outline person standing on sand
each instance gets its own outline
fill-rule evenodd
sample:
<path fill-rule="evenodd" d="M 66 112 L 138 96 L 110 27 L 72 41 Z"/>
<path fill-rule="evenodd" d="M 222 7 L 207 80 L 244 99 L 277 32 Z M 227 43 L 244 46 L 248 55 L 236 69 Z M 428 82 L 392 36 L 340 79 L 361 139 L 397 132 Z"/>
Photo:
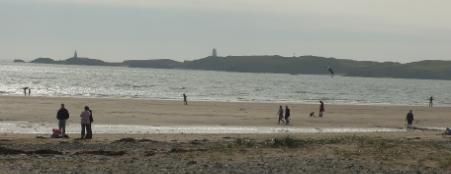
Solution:
<path fill-rule="evenodd" d="M 283 117 L 284 117 L 283 113 L 284 114 L 282 105 L 279 106 L 278 114 L 279 118 L 278 119 L 278 124 L 281 124 L 281 122 L 284 123 Z"/>
<path fill-rule="evenodd" d="M 320 101 L 319 115 L 319 117 L 323 117 L 323 113 L 325 110 L 323 101 Z"/>
<path fill-rule="evenodd" d="M 81 139 L 87 138 L 85 139 L 90 139 L 92 138 L 91 121 L 90 123 L 91 113 L 89 110 L 90 110 L 88 106 L 85 106 L 84 111 L 80 114 L 81 120 Z M 87 133 L 85 137 L 85 129 Z"/>
<path fill-rule="evenodd" d="M 432 108 L 433 106 L 433 100 L 434 100 L 433 96 L 430 96 L 429 99 L 429 107 Z"/>
<path fill-rule="evenodd" d="M 31 96 L 31 88 L 28 88 L 28 96 Z"/>
<path fill-rule="evenodd" d="M 410 110 L 406 117 L 407 124 L 407 128 L 413 128 L 413 124 L 412 126 L 414 120 L 414 116 L 412 110 Z"/>
<path fill-rule="evenodd" d="M 290 115 L 290 110 L 287 105 L 285 108 L 285 124 L 288 125 L 290 121 L 290 117 L 289 119 Z"/>
<path fill-rule="evenodd" d="M 185 93 L 183 93 L 184 103 L 184 105 L 188 105 L 187 98 L 187 97 Z"/>
<path fill-rule="evenodd" d="M 86 138 L 88 139 L 92 139 L 92 124 L 94 121 L 93 117 L 93 113 L 91 109 L 88 107 L 88 110 L 90 114 L 89 120 L 90 120 L 89 126 L 89 130 L 87 135 Z"/>
<path fill-rule="evenodd" d="M 56 116 L 58 120 L 58 126 L 61 133 L 60 137 L 66 137 L 66 122 L 68 118 L 69 120 L 69 113 L 67 109 L 66 109 L 64 104 L 61 104 L 61 108 L 58 111 Z"/>

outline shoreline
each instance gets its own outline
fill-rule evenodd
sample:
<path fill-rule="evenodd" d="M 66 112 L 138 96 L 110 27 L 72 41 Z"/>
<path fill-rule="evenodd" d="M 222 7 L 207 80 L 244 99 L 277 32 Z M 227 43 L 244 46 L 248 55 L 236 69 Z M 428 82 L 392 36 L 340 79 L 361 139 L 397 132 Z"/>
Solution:
<path fill-rule="evenodd" d="M 159 99 L 155 98 L 155 99 L 150 98 L 118 97 L 112 97 L 104 96 L 106 97 L 96 96 L 57 96 L 39 95 L 25 96 L 17 94 L 7 95 L 1 94 L 0 97 L 22 97 L 27 98 L 31 97 L 40 98 L 51 98 L 55 99 L 60 98 L 67 98 L 90 99 L 96 99 L 119 100 L 126 100 L 149 101 L 155 101 L 153 102 L 163 101 L 178 102 L 176 101 L 183 102 L 183 98 L 177 99 L 169 99 L 171 98 L 165 99 L 161 98 Z M 266 101 L 234 100 L 229 101 L 223 100 L 225 101 L 217 100 L 210 100 L 206 99 L 204 100 L 200 99 L 190 100 L 188 95 L 188 102 L 204 102 L 227 103 L 232 103 L 255 104 L 281 104 L 286 105 L 284 104 L 305 105 L 318 105 L 317 102 L 288 101 Z M 326 103 L 326 105 L 345 106 L 382 106 L 380 107 L 389 106 L 412 107 L 428 107 L 428 103 L 426 102 L 423 104 L 414 105 L 404 104 L 378 103 Z M 447 108 L 451 107 L 451 103 L 448 105 L 434 104 L 434 108 Z M 324 100 L 322 101 L 326 102 L 329 100 Z M 316 100 L 319 101 L 320 99 Z"/>

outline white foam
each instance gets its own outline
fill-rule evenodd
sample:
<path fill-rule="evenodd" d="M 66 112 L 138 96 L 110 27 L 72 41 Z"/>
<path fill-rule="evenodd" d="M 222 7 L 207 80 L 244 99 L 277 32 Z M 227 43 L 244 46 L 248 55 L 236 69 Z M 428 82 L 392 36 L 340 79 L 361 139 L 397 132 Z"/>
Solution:
<path fill-rule="evenodd" d="M 407 131 L 406 129 L 394 128 L 306 128 L 282 126 L 278 127 L 238 126 L 187 126 L 183 125 L 177 126 L 162 126 L 140 125 L 117 125 L 97 124 L 93 124 L 93 133 L 96 134 L 184 134 L 259 134 L 295 133 L 359 133 L 382 132 L 403 132 Z M 52 124 L 50 123 L 34 123 L 19 121 L 15 122 L 0 122 L 0 133 L 9 134 L 50 134 L 52 129 L 57 127 L 57 123 Z M 67 133 L 79 133 L 81 128 L 79 124 L 69 124 L 67 127 Z"/>

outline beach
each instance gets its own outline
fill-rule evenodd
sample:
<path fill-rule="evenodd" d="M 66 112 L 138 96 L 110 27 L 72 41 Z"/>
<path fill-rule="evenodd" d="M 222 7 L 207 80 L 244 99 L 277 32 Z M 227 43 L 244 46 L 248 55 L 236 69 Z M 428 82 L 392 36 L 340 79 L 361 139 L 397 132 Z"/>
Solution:
<path fill-rule="evenodd" d="M 152 125 L 156 126 L 173 125 L 192 125 L 199 126 L 204 125 L 221 126 L 277 126 L 277 112 L 279 105 L 288 105 L 291 110 L 292 127 L 344 128 L 367 128 L 374 127 L 405 128 L 405 117 L 408 111 L 412 109 L 415 116 L 415 125 L 423 127 L 445 127 L 450 126 L 451 120 L 449 116 L 451 112 L 451 107 L 437 107 L 431 108 L 419 106 L 373 105 L 330 105 L 326 104 L 326 110 L 324 118 L 309 117 L 309 112 L 314 112 L 318 115 L 319 105 L 305 104 L 261 103 L 239 102 L 203 102 L 189 101 L 189 105 L 183 105 L 183 101 L 146 100 L 136 99 L 81 98 L 62 97 L 38 97 L 0 96 L 0 121 L 24 121 L 40 123 L 44 122 L 53 123 L 57 126 L 56 113 L 63 102 L 71 114 L 67 124 L 78 124 L 80 120 L 79 116 L 86 104 L 92 109 L 96 124 Z"/>
<path fill-rule="evenodd" d="M 305 104 L 188 101 L 188 105 L 183 105 L 183 101 L 127 99 L 57 97 L 40 97 L 0 96 L 0 119 L 2 123 L 41 124 L 46 125 L 47 133 L 36 132 L 16 134 L 2 132 L 0 138 L 0 167 L 4 169 L 1 173 L 100 173 L 291 173 L 432 173 L 449 173 L 451 168 L 451 154 L 450 137 L 443 135 L 441 131 L 432 129 L 449 127 L 451 108 L 445 107 L 435 107 L 383 105 L 330 105 L 326 102 L 324 118 L 308 116 L 310 112 L 318 113 L 319 105 Z M 169 133 L 109 133 L 96 130 L 96 124 L 101 125 L 150 126 L 171 128 L 208 126 L 212 128 L 249 127 L 283 128 L 298 129 L 308 128 L 324 130 L 332 128 L 348 129 L 389 128 L 401 131 L 373 132 L 343 132 L 295 133 L 291 132 L 261 133 L 185 133 L 181 132 Z M 78 126 L 80 120 L 79 116 L 84 106 L 88 105 L 93 111 L 94 121 L 93 126 L 94 140 L 80 140 L 78 132 L 69 130 L 70 139 L 55 139 L 49 138 L 52 128 L 57 128 L 56 112 L 62 102 L 70 112 L 69 125 Z M 292 125 L 277 125 L 277 110 L 279 105 L 288 105 L 291 110 Z M 405 115 L 411 109 L 415 115 L 414 126 L 427 129 L 405 130 Z"/>

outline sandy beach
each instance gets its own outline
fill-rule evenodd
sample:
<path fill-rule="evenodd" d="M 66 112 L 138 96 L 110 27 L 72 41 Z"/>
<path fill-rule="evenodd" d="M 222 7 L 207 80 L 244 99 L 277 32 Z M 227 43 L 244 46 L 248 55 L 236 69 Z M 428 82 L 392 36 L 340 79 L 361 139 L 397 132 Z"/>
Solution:
<path fill-rule="evenodd" d="M 55 123 L 56 127 L 56 113 L 61 103 L 65 104 L 71 115 L 68 124 L 79 124 L 79 116 L 84 106 L 88 105 L 92 109 L 96 124 L 120 124 L 143 125 L 215 125 L 238 126 L 277 126 L 277 115 L 278 103 L 251 103 L 229 102 L 189 102 L 189 105 L 183 105 L 182 101 L 160 101 L 125 99 L 74 98 L 64 97 L 32 97 L 0 96 L 0 121 L 21 121 Z M 310 112 L 318 113 L 319 105 L 301 104 L 282 104 L 290 106 L 291 111 L 292 127 L 372 127 L 378 127 L 401 128 L 405 127 L 405 115 L 411 108 L 415 115 L 415 125 L 423 127 L 451 127 L 450 107 L 436 107 L 432 108 L 417 106 L 392 106 L 358 105 L 330 105 L 326 104 L 326 112 L 323 118 L 309 117 Z"/>
<path fill-rule="evenodd" d="M 182 101 L 159 101 L 123 99 L 0 96 L 0 122 L 15 122 L 44 123 L 48 125 L 49 134 L 0 134 L 0 167 L 4 169 L 0 173 L 76 173 L 246 173 L 451 173 L 451 154 L 450 137 L 442 135 L 440 131 L 416 130 L 397 132 L 353 133 L 329 133 L 229 134 L 95 134 L 93 140 L 78 140 L 78 133 L 72 133 L 69 139 L 49 139 L 51 125 L 57 126 L 55 116 L 60 104 L 64 103 L 71 114 L 69 124 L 79 124 L 79 115 L 84 105 L 88 105 L 93 109 L 95 124 L 109 125 L 184 126 L 211 126 L 317 128 L 390 128 L 403 129 L 405 125 L 405 115 L 411 108 L 415 115 L 415 125 L 419 127 L 448 127 L 451 122 L 451 108 L 444 107 L 396 106 L 342 105 L 326 105 L 326 115 L 322 118 L 308 116 L 310 112 L 317 112 L 319 105 L 297 104 L 288 104 L 292 113 L 292 126 L 277 125 L 277 115 L 278 103 L 189 102 L 189 105 L 183 105 Z"/>

